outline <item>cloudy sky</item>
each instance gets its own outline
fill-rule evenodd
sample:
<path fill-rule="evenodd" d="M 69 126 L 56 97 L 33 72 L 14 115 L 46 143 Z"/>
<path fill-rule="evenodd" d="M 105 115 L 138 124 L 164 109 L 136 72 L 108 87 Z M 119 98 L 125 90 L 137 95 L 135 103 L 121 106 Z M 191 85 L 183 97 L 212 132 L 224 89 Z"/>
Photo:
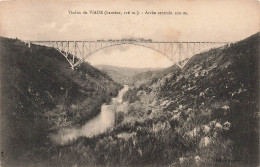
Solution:
<path fill-rule="evenodd" d="M 15 38 L 16 37 L 26 40 L 88 40 L 109 39 L 136 38 L 140 37 L 157 41 L 237 41 L 245 38 L 259 31 L 259 1 L 255 0 L 207 0 L 161 1 L 136 0 L 132 1 L 123 1 L 112 0 L 108 1 L 96 1 L 74 2 L 70 1 L 64 2 L 17 2 L 0 2 L 0 36 Z M 172 64 L 168 59 L 161 55 L 155 54 L 154 51 L 142 47 L 123 45 L 116 47 L 105 49 L 94 54 L 87 60 L 92 64 L 106 64 L 133 67 L 166 67 Z M 189 14 L 184 16 L 168 15 L 85 15 L 82 14 L 78 15 L 69 14 L 68 10 L 75 11 L 87 11 L 92 10 L 115 11 L 137 11 L 141 12 L 150 11 L 154 11 L 158 12 L 162 11 L 185 12 Z"/>

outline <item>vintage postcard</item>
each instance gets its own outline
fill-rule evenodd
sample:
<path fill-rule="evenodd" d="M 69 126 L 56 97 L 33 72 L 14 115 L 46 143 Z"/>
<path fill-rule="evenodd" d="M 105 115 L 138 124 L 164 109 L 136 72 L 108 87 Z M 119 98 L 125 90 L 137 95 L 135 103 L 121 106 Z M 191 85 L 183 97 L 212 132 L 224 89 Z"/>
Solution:
<path fill-rule="evenodd" d="M 0 97 L 1 125 L 0 148 L 1 152 L 0 167 L 102 167 L 149 166 L 182 167 L 259 167 L 259 99 L 260 1 L 254 0 L 137 0 L 58 1 L 42 1 L 26 0 L 24 1 L 0 1 Z"/>

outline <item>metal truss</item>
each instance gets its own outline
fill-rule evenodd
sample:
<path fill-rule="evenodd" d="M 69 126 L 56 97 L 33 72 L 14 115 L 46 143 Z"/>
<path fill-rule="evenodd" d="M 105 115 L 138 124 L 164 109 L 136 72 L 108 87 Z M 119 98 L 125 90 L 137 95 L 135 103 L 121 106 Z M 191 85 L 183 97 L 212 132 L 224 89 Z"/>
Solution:
<path fill-rule="evenodd" d="M 32 43 L 38 45 L 46 46 L 48 47 L 52 47 L 59 51 L 66 59 L 70 65 L 72 69 L 73 69 L 82 63 L 87 58 L 96 52 L 103 49 L 110 47 L 128 44 L 129 45 L 135 45 L 148 48 L 156 51 L 167 57 L 174 64 L 182 68 L 183 68 L 191 57 L 196 54 L 205 51 L 209 50 L 209 49 L 223 46 L 229 44 L 228 42 L 165 42 L 143 41 L 133 41 L 111 40 L 99 40 L 95 41 L 27 41 L 29 48 Z"/>

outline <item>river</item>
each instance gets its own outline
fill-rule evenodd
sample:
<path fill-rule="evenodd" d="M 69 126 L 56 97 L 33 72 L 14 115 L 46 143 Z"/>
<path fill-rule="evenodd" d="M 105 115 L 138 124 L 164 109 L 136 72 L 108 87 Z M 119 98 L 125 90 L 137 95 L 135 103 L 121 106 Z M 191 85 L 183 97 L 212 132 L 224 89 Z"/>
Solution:
<path fill-rule="evenodd" d="M 97 116 L 86 122 L 83 126 L 79 127 L 75 127 L 63 128 L 59 129 L 57 132 L 50 134 L 50 138 L 54 143 L 62 145 L 70 142 L 71 141 L 76 139 L 81 136 L 91 137 L 98 134 L 105 132 L 108 128 L 110 128 L 114 126 L 115 118 L 115 113 L 118 107 L 123 103 L 123 99 L 122 99 L 125 92 L 129 89 L 128 85 L 124 85 L 123 89 L 121 89 L 117 97 L 113 98 L 112 99 L 110 104 L 103 104 L 101 107 L 101 111 Z"/>

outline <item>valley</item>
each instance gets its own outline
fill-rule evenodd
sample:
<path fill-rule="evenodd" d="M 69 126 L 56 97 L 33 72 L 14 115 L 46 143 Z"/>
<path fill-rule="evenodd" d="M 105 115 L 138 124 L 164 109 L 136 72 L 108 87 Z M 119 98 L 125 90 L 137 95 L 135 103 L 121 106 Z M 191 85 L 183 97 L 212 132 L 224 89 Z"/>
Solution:
<path fill-rule="evenodd" d="M 259 36 L 259 32 L 243 40 L 224 47 L 213 49 L 193 56 L 182 69 L 174 65 L 164 69 L 153 68 L 149 69 L 135 69 L 102 65 L 93 66 L 85 62 L 73 70 L 59 52 L 53 48 L 49 47 L 33 45 L 29 49 L 20 39 L 0 38 L 1 63 L 1 149 L 5 155 L 1 160 L 3 165 L 14 166 L 21 164 L 25 166 L 176 166 L 184 167 L 195 166 L 237 166 L 245 164 L 253 167 L 259 165 Z"/>

